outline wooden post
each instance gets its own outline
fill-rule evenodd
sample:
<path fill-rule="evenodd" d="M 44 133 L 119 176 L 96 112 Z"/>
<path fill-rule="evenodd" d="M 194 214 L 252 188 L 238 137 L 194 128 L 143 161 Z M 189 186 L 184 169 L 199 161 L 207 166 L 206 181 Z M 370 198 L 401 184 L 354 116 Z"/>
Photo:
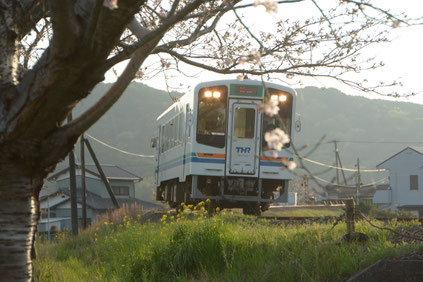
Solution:
<path fill-rule="evenodd" d="M 102 180 L 105 185 L 108 192 L 113 203 L 115 208 L 118 209 L 120 208 L 118 203 L 113 193 L 112 189 L 108 180 L 104 173 L 92 148 L 88 140 L 89 139 L 84 139 L 84 141 L 87 146 L 87 148 L 96 166 Z"/>
<path fill-rule="evenodd" d="M 83 229 L 87 229 L 87 221 L 86 200 L 86 180 L 85 175 L 86 177 L 85 166 L 85 158 L 84 139 L 84 135 L 81 136 L 80 145 L 80 150 L 81 165 L 80 170 L 81 168 L 81 176 L 82 196 L 82 223 Z"/>
<path fill-rule="evenodd" d="M 74 235 L 78 235 L 78 219 L 77 198 L 77 194 L 75 165 L 75 161 L 74 150 L 70 151 L 68 155 L 69 159 L 69 178 L 70 184 L 69 188 L 70 192 L 71 214 L 71 218 L 72 234 Z M 67 118 L 68 123 L 72 121 L 72 113 L 70 113 Z"/>
<path fill-rule="evenodd" d="M 352 199 L 348 199 L 345 201 L 346 209 L 346 218 L 347 230 L 347 234 L 349 234 L 349 237 L 352 238 L 353 234 L 354 232 L 355 234 L 355 225 L 354 221 L 355 207 L 354 199 L 350 198 Z"/>

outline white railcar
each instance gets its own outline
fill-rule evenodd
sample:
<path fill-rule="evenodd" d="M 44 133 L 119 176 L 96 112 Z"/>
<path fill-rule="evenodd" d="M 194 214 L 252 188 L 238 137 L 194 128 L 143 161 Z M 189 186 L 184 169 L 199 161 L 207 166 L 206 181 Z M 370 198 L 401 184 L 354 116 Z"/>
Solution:
<path fill-rule="evenodd" d="M 279 151 L 270 151 L 264 138 L 264 133 L 275 128 L 280 128 L 288 134 L 292 141 L 296 94 L 295 90 L 278 84 L 249 80 L 222 80 L 201 83 L 196 86 L 194 92 L 183 96 L 157 118 L 157 135 L 154 139 L 155 149 L 155 169 L 156 199 L 170 203 L 171 208 L 183 203 L 194 204 L 207 199 L 220 208 L 242 208 L 245 214 L 258 214 L 267 209 L 271 202 L 287 202 L 288 188 L 288 181 L 292 178 L 291 173 L 286 167 L 286 161 L 292 161 L 293 156 L 288 144 L 285 148 Z M 270 117 L 259 111 L 260 106 L 270 99 L 278 99 L 280 111 L 278 115 Z"/>

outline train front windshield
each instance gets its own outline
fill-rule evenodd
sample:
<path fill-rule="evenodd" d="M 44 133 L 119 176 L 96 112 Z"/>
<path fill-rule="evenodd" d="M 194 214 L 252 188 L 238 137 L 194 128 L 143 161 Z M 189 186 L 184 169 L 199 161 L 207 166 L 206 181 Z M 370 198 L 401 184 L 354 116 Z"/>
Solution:
<path fill-rule="evenodd" d="M 277 100 L 279 108 L 279 113 L 271 117 L 264 115 L 263 124 L 262 147 L 263 151 L 269 150 L 267 143 L 264 138 L 264 133 L 271 131 L 276 128 L 280 128 L 289 136 L 291 136 L 292 112 L 293 103 L 293 99 L 292 95 L 288 93 L 281 90 L 270 88 L 266 88 L 266 99 Z M 290 146 L 290 144 L 286 144 L 284 147 L 286 148 Z"/>
<path fill-rule="evenodd" d="M 200 89 L 198 97 L 198 108 L 197 131 L 197 143 L 220 148 L 225 148 L 226 124 L 226 109 L 228 93 L 228 90 L 226 86 L 214 86 Z"/>

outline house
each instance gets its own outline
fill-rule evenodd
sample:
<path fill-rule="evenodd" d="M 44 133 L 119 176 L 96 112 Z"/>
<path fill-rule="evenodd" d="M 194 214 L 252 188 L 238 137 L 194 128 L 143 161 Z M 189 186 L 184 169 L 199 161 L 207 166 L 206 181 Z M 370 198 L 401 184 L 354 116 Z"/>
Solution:
<path fill-rule="evenodd" d="M 39 232 L 46 232 L 53 229 L 57 231 L 65 229 L 71 229 L 71 216 L 70 195 L 69 191 L 70 183 L 69 168 L 66 168 L 50 176 L 47 180 L 55 184 L 54 189 L 46 190 L 40 194 L 40 198 L 41 218 L 39 226 Z M 160 205 L 140 200 L 135 198 L 135 183 L 141 181 L 142 178 L 115 165 L 100 165 L 120 206 L 136 204 L 146 209 L 151 209 L 160 207 Z M 114 208 L 113 203 L 95 165 L 86 165 L 86 189 L 87 221 L 89 224 L 96 221 L 99 216 Z M 80 224 L 82 215 L 82 191 L 81 170 L 79 165 L 76 165 L 76 178 L 77 198 L 78 220 Z"/>
<path fill-rule="evenodd" d="M 373 197 L 373 203 L 378 205 L 378 207 L 383 209 L 387 209 L 391 207 L 392 195 L 392 190 L 390 184 L 384 184 L 376 186 L 378 187 Z"/>
<path fill-rule="evenodd" d="M 377 166 L 378 169 L 387 169 L 389 172 L 390 185 L 383 190 L 381 189 L 376 192 L 374 199 L 374 203 L 377 203 L 379 206 L 396 210 L 400 209 L 413 212 L 423 218 L 423 147 L 407 147 L 389 158 L 378 165 Z"/>

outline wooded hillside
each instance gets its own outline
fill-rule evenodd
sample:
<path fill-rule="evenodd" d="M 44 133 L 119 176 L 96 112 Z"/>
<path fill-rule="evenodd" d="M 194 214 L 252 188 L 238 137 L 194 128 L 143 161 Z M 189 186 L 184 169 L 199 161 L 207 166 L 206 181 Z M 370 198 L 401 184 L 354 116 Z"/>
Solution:
<path fill-rule="evenodd" d="M 297 105 L 297 119 L 301 119 L 302 129 L 295 137 L 295 143 L 298 148 L 308 144 L 310 146 L 300 152 L 306 155 L 322 137 L 326 136 L 314 152 L 306 157 L 314 160 L 331 165 L 335 163 L 334 145 L 332 141 L 337 139 L 343 166 L 353 168 L 360 157 L 360 168 L 374 169 L 376 165 L 397 152 L 408 146 L 423 146 L 423 106 L 410 103 L 381 100 L 371 100 L 363 97 L 349 96 L 333 88 L 325 88 L 307 87 L 297 90 L 298 94 Z M 96 123 L 87 133 L 113 146 L 130 152 L 142 154 L 153 154 L 150 144 L 151 139 L 155 134 L 155 118 L 172 103 L 171 97 L 179 97 L 179 93 L 169 93 L 155 89 L 139 83 L 132 83 L 124 95 L 103 118 Z M 108 148 L 94 141 L 90 140 L 101 162 L 117 165 L 143 177 L 144 181 L 139 184 L 138 195 L 148 199 L 152 199 L 151 191 L 153 168 L 153 159 L 128 155 Z M 101 84 L 94 91 L 94 95 L 83 101 L 82 105 L 75 110 L 74 116 L 93 103 L 109 85 Z M 363 183 L 369 183 L 385 177 L 387 173 L 363 173 Z M 305 162 L 313 172 L 324 171 L 324 167 L 318 166 Z M 333 170 L 319 176 L 330 181 L 334 177 L 335 173 Z M 79 146 L 75 154 L 79 157 Z M 411 143 L 419 140 L 422 143 Z M 298 170 L 299 175 L 304 173 Z"/>

